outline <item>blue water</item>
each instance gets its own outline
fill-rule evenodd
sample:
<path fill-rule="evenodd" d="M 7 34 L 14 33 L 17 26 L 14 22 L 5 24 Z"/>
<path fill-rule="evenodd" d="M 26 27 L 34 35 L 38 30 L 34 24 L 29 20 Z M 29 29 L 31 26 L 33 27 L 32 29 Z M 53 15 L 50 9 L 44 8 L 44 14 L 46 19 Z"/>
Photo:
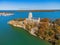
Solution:
<path fill-rule="evenodd" d="M 31 35 L 27 32 L 22 29 L 14 29 L 9 25 L 7 23 L 8 21 L 18 18 L 27 18 L 29 13 L 30 12 L 21 12 L 13 11 L 14 15 L 10 16 L 0 16 L 0 45 L 49 45 L 49 43 L 48 42 L 35 37 Z M 33 17 L 38 18 L 38 17 L 43 18 L 48 18 L 53 19 L 60 18 L 60 11 L 56 11 L 58 12 L 32 12 L 33 16 Z M 4 12 L 2 11 L 0 11 L 0 12 Z M 10 10 L 9 12 L 11 12 Z M 18 32 L 18 30 L 19 30 L 19 31 Z"/>

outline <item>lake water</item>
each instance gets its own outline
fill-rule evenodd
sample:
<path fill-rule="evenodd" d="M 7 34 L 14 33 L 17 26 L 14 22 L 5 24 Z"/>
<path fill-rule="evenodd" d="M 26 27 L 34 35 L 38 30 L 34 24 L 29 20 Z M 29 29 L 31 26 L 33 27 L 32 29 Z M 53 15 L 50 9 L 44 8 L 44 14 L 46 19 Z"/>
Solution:
<path fill-rule="evenodd" d="M 37 37 L 35 37 L 31 35 L 23 29 L 11 27 L 11 26 L 7 24 L 7 22 L 13 19 L 20 18 L 27 18 L 29 13 L 30 12 L 20 12 L 14 11 L 13 13 L 15 14 L 11 16 L 0 16 L 0 45 L 51 45 L 46 41 L 42 40 Z M 58 11 L 56 12 L 31 12 L 33 13 L 33 17 L 37 18 L 41 17 L 39 18 L 48 18 L 53 19 L 60 18 L 60 12 Z M 0 10 L 0 12 L 1 12 L 1 11 Z"/>

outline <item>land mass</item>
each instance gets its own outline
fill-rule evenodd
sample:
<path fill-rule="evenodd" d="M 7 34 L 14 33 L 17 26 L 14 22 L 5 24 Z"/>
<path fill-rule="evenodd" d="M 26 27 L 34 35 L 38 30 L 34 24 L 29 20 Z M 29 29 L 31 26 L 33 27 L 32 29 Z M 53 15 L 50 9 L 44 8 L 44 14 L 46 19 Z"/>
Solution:
<path fill-rule="evenodd" d="M 10 12 L 0 12 L 0 16 L 7 16 L 14 15 L 14 13 Z"/>
<path fill-rule="evenodd" d="M 51 12 L 60 11 L 60 9 L 52 9 L 50 10 L 1 10 L 0 12 L 12 13 L 16 11 L 21 12 Z"/>
<path fill-rule="evenodd" d="M 60 10 L 16 10 L 19 12 L 25 12 L 23 11 L 28 12 L 51 12 L 60 11 Z"/>
<path fill-rule="evenodd" d="M 28 18 L 23 18 L 25 19 L 22 18 L 9 21 L 8 24 L 13 25 L 13 26 L 23 28 L 27 31 L 34 36 L 36 36 L 44 40 L 46 40 L 52 44 L 53 45 L 60 45 L 60 19 L 57 19 L 53 21 L 49 20 L 51 19 L 45 18 L 37 18 L 39 19 L 32 18 L 32 13 L 30 11 L 29 16 Z"/>

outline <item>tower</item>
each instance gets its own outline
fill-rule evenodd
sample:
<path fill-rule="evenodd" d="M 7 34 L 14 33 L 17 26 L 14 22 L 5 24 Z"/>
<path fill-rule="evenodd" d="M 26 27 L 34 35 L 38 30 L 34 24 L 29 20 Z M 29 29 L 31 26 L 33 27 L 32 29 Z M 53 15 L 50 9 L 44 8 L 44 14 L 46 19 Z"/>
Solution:
<path fill-rule="evenodd" d="M 32 19 L 32 12 L 29 12 L 29 14 L 28 18 L 31 19 Z"/>
<path fill-rule="evenodd" d="M 40 18 L 38 18 L 38 22 L 40 22 Z"/>

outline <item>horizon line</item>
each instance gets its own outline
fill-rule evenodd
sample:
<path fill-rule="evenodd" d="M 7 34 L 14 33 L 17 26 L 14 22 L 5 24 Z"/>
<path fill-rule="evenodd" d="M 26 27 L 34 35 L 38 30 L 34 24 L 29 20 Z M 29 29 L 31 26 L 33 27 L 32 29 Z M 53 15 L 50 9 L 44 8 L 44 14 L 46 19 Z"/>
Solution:
<path fill-rule="evenodd" d="M 49 10 L 45 9 L 47 10 L 0 10 L 1 11 L 16 11 L 21 12 L 19 11 L 23 12 L 25 11 L 32 12 L 49 12 L 60 11 L 60 9 L 53 9 Z"/>

